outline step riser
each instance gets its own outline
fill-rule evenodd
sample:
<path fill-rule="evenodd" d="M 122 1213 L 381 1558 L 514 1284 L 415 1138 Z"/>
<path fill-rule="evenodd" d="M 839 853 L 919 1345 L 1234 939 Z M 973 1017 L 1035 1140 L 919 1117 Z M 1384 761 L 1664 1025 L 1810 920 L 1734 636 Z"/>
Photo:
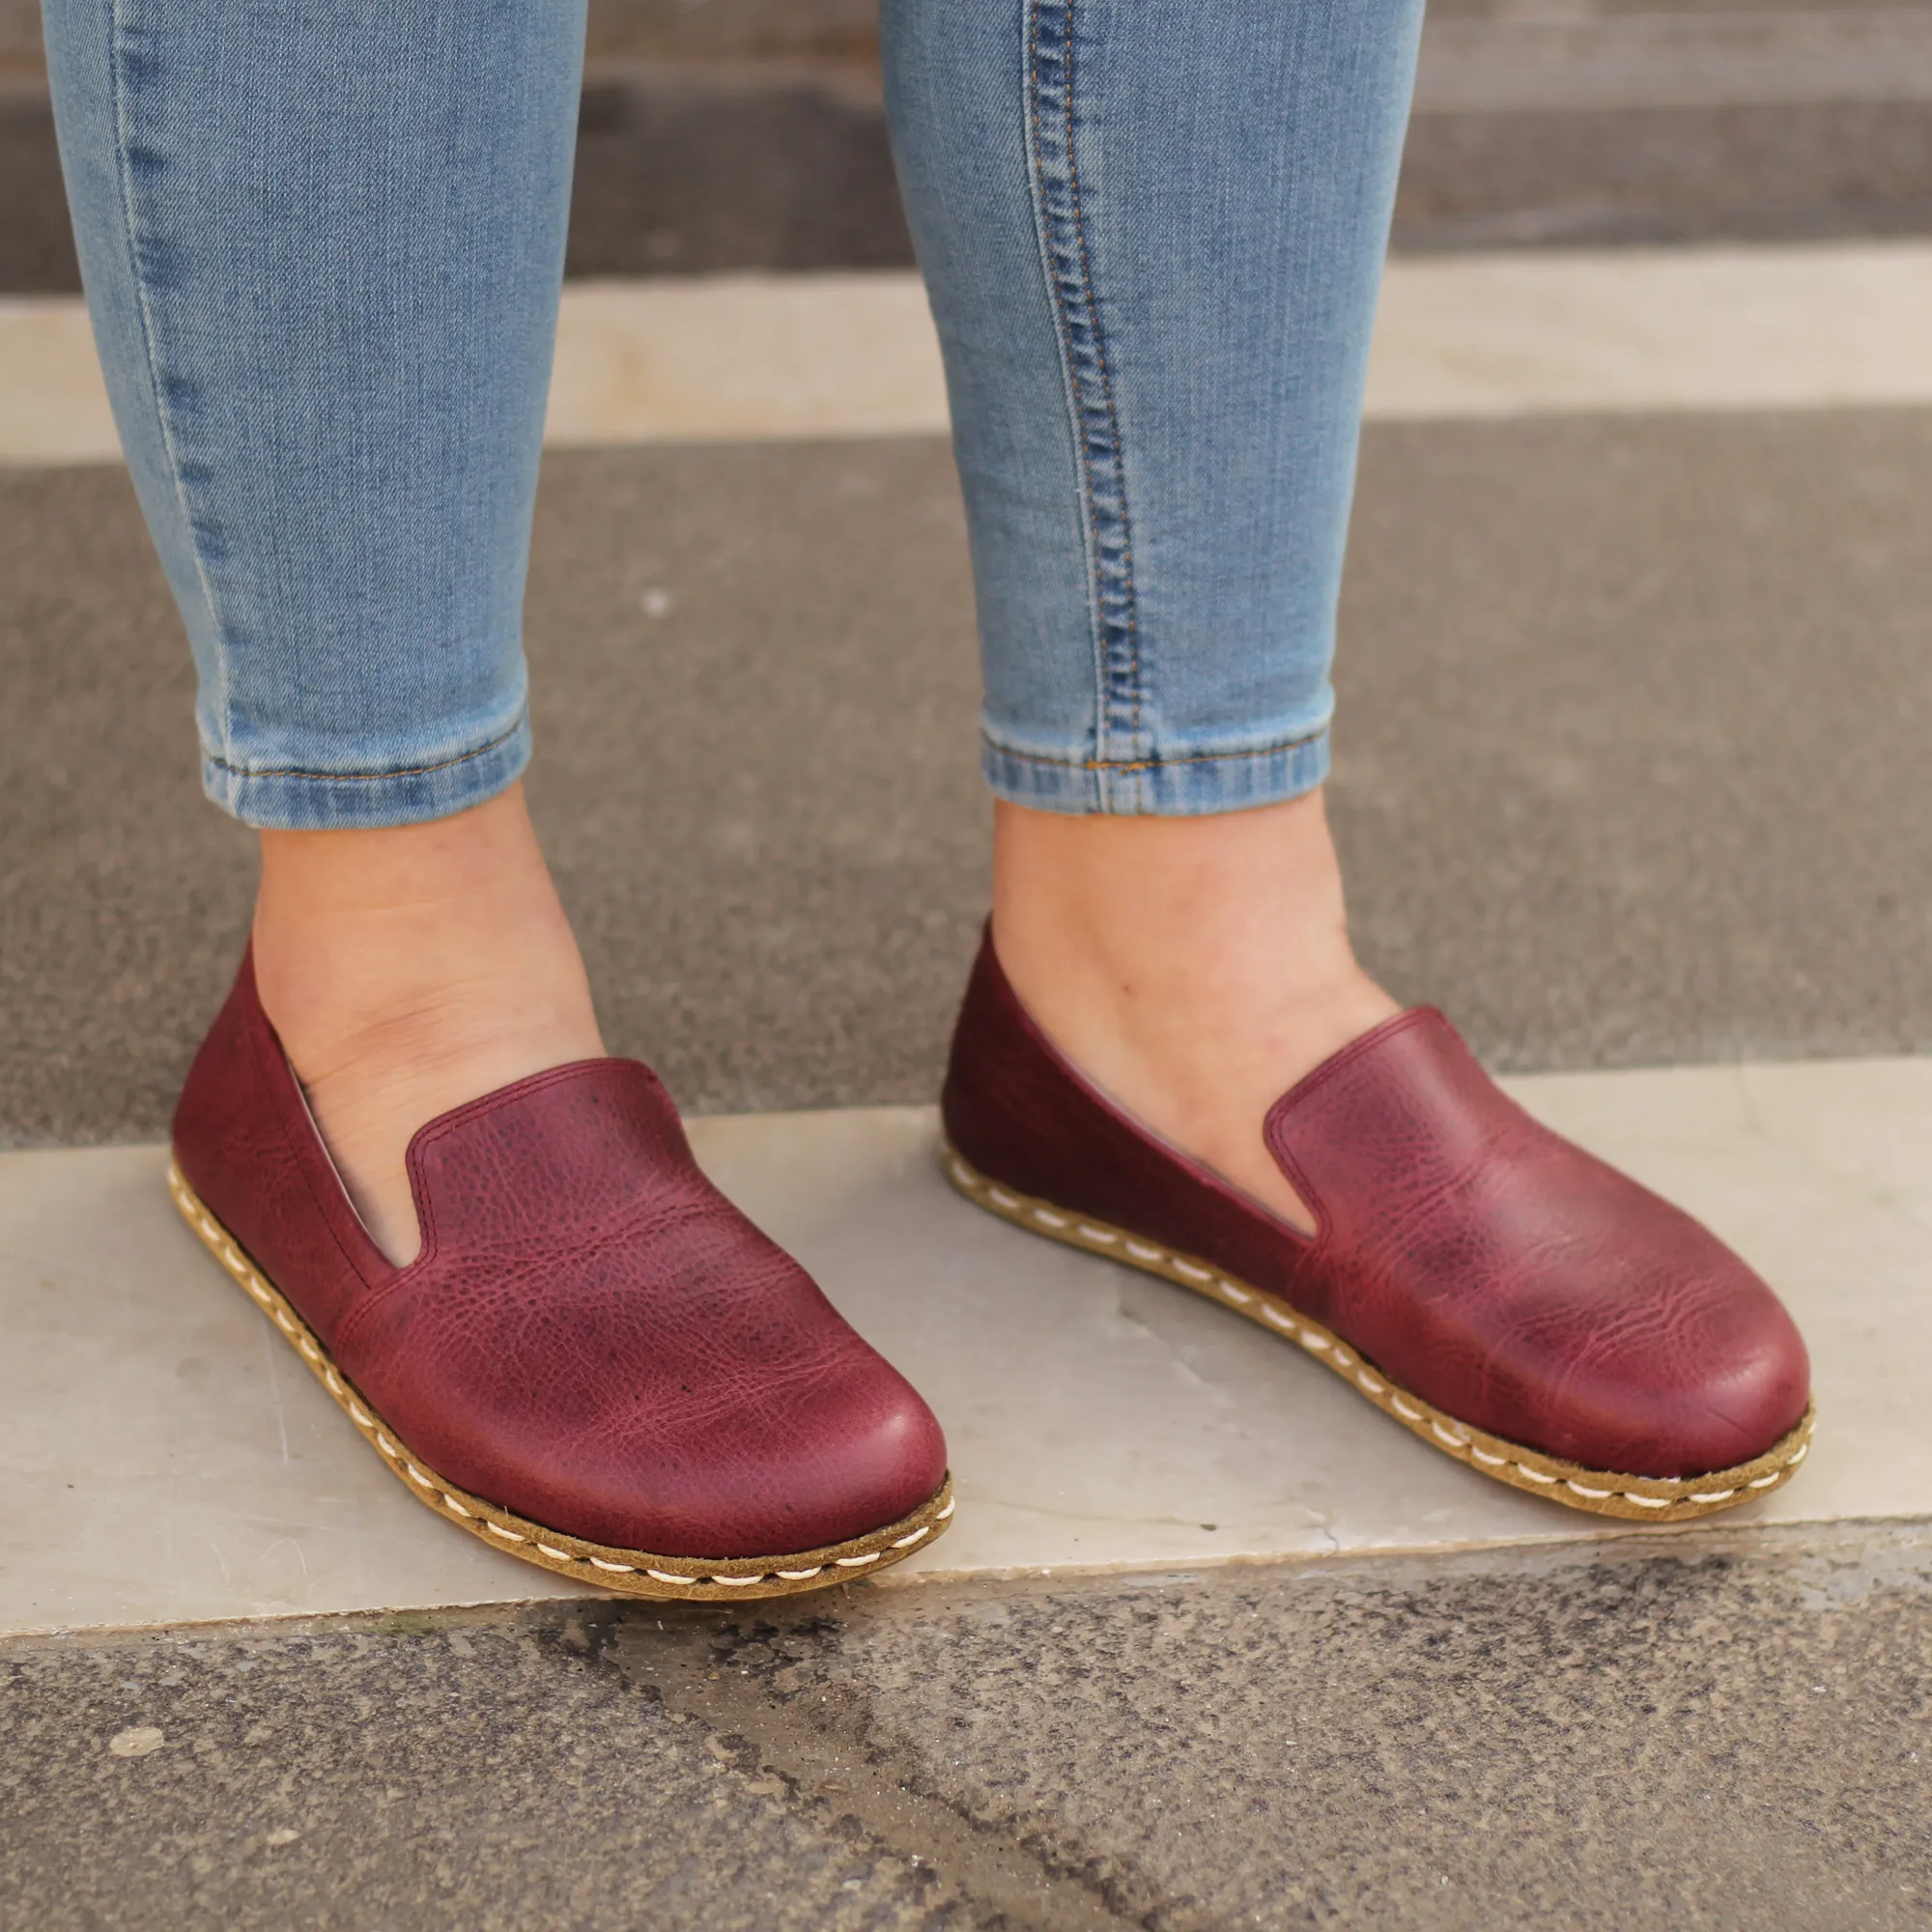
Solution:
<path fill-rule="evenodd" d="M 1847 31 L 1834 59 L 1815 15 L 1764 15 L 1751 38 L 1698 27 L 1734 14 L 1692 15 L 1684 47 L 1634 20 L 1582 25 L 1560 44 L 1503 23 L 1447 19 L 1428 36 L 1396 214 L 1398 249 L 1725 238 L 1783 239 L 1932 233 L 1932 14 L 1841 11 Z M 912 254 L 895 180 L 864 10 L 848 0 L 821 0 L 790 25 L 773 4 L 674 14 L 666 3 L 658 33 L 647 10 L 608 14 L 595 25 L 583 102 L 567 272 L 584 276 L 910 266 Z M 0 294 L 69 293 L 79 287 L 44 84 L 0 6 Z"/>

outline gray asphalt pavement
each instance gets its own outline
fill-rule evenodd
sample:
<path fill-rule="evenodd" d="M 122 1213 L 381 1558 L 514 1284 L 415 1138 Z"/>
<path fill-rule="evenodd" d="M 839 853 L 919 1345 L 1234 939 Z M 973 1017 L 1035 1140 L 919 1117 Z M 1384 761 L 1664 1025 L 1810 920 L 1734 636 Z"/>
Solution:
<path fill-rule="evenodd" d="M 938 1593 L 858 1588 L 741 1617 L 618 1605 L 46 1639 L 0 1647 L 0 1922 L 40 1932 L 315 1927 L 398 1932 L 426 1928 L 973 1928 L 1182 1932 L 1325 1925 L 1441 1932 L 1681 1926 L 1704 1932 L 1845 1932 L 1932 1921 L 1932 1540 L 1856 1526 L 1833 1532 L 1664 1534 L 1586 1550 L 1305 1566 Z"/>
<path fill-rule="evenodd" d="M 1335 810 L 1363 952 L 1402 998 L 1442 1003 L 1494 1065 L 1515 1069 L 1920 1050 L 1932 1045 L 1932 412 L 1381 426 L 1369 433 L 1345 610 Z M 985 808 L 976 772 L 974 641 L 957 491 L 943 445 L 915 441 L 554 454 L 547 467 L 528 607 L 539 748 L 530 784 L 614 1049 L 649 1058 L 688 1108 L 715 1111 L 925 1100 L 934 1094 L 952 1009 L 985 904 Z M 0 1145 L 157 1137 L 183 1066 L 240 953 L 252 871 L 249 838 L 198 798 L 185 650 L 123 476 L 109 469 L 0 475 L 0 690 L 22 727 L 0 737 Z"/>

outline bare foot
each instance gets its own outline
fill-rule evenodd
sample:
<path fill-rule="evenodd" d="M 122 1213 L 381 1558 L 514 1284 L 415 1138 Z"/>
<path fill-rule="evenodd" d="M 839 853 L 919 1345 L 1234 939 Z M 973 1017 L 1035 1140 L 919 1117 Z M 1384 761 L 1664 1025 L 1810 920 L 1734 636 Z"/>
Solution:
<path fill-rule="evenodd" d="M 256 974 L 264 1009 L 279 1034 L 352 1200 L 377 1244 L 400 1265 L 415 1257 L 421 1237 L 404 1164 L 409 1142 L 419 1126 L 445 1111 L 540 1070 L 604 1053 L 581 958 L 534 838 L 520 785 L 453 818 L 395 829 L 262 833 L 263 868 L 253 930 Z"/>
<path fill-rule="evenodd" d="M 1075 816 L 1036 811 L 1002 802 L 996 808 L 993 931 L 997 954 L 1016 993 L 1054 1043 L 1109 1096 L 1135 1118 L 1293 1225 L 1312 1232 L 1315 1220 L 1271 1158 L 1261 1134 L 1264 1115 L 1285 1091 L 1336 1051 L 1400 1009 L 1356 964 L 1348 936 L 1339 868 L 1319 791 L 1285 804 L 1198 818 Z"/>

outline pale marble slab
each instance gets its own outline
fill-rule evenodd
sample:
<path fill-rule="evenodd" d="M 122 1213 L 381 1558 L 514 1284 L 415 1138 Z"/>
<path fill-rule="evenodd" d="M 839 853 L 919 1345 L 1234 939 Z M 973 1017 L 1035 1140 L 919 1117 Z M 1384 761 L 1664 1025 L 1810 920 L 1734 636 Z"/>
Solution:
<path fill-rule="evenodd" d="M 693 1136 L 707 1166 L 756 1219 L 808 1262 L 843 1311 L 923 1388 L 949 1429 L 960 1503 L 952 1531 L 923 1558 L 878 1580 L 1142 1568 L 1629 1534 L 1490 1483 L 1416 1442 L 1290 1345 L 1170 1285 L 1031 1237 L 961 1202 L 938 1178 L 929 1110 L 879 1109 L 697 1121 Z M 0 1632 L 508 1601 L 571 1593 L 572 1586 L 485 1548 L 412 1502 L 261 1317 L 178 1222 L 162 1189 L 162 1152 L 142 1148 L 0 1154 Z M 1817 1447 L 1797 1482 L 1724 1520 L 1734 1523 L 1932 1515 L 1932 1059 L 1535 1076 L 1507 1083 L 1533 1110 L 1702 1214 L 1780 1286 L 1812 1344 L 1821 1418 Z"/>
<path fill-rule="evenodd" d="M 1387 269 L 1369 376 L 1366 412 L 1372 420 L 1444 420 L 1558 412 L 1921 406 L 1932 403 L 1932 242 L 1903 241 L 1482 254 L 1394 260 Z M 937 338 L 917 274 L 867 272 L 571 283 L 563 294 L 547 433 L 553 447 L 944 434 L 950 421 Z M 118 461 L 119 449 L 83 306 L 72 299 L 0 298 L 0 464 Z"/>

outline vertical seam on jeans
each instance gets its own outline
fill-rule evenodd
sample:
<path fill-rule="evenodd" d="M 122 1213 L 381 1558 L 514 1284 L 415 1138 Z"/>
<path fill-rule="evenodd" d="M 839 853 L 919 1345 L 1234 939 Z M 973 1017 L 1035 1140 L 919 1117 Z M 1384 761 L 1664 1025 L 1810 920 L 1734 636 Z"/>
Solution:
<path fill-rule="evenodd" d="M 111 0 L 109 66 L 113 111 L 114 163 L 121 193 L 122 213 L 144 356 L 163 450 L 194 562 L 197 582 L 211 624 L 219 678 L 218 702 L 223 768 L 235 769 L 224 755 L 232 752 L 228 657 L 215 600 L 201 550 L 197 526 L 188 498 L 180 452 L 164 390 L 139 236 L 136 227 L 134 191 L 129 163 L 123 55 L 126 0 Z"/>
<path fill-rule="evenodd" d="M 1142 678 L 1132 539 L 1117 406 L 1093 277 L 1075 146 L 1073 0 L 1031 0 L 1028 41 L 1028 110 L 1030 171 L 1044 269 L 1054 308 L 1080 470 L 1099 675 L 1095 766 L 1126 765 L 1110 757 L 1117 687 L 1124 676 L 1131 702 L 1132 754 L 1141 757 Z M 1058 22 L 1059 100 L 1043 72 L 1039 26 L 1050 8 Z M 1058 108 L 1062 145 L 1060 192 L 1049 185 L 1043 102 Z"/>
<path fill-rule="evenodd" d="M 1070 454 L 1077 476 L 1094 697 L 1094 758 L 1106 750 L 1106 685 L 1104 624 L 1098 590 L 1091 466 L 1081 426 L 1080 407 L 1065 317 L 1055 271 L 1044 184 L 1038 75 L 1039 0 L 1030 0 L 1026 10 L 1027 32 L 1023 59 L 1029 181 L 1043 284 L 1060 353 Z"/>

